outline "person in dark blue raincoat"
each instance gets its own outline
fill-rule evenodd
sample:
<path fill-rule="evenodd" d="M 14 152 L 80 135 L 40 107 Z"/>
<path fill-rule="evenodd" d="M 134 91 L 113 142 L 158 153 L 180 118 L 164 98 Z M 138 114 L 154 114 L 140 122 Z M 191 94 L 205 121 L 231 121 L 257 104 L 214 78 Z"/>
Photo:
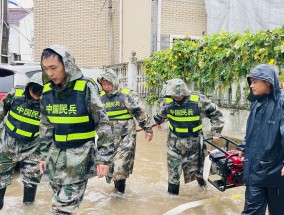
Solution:
<path fill-rule="evenodd" d="M 284 154 L 284 93 L 280 90 L 278 78 L 275 69 L 271 66 L 266 64 L 262 64 L 255 67 L 248 76 L 247 80 L 250 87 L 250 97 L 252 100 L 251 108 L 247 123 L 246 137 L 240 147 L 243 148 L 243 152 L 240 151 L 240 156 L 244 156 L 244 180 L 246 185 L 245 200 L 245 206 L 242 215 L 251 215 L 253 214 L 264 215 L 268 205 L 268 210 L 271 215 L 275 215 L 284 214 L 284 170 L 283 166 Z"/>

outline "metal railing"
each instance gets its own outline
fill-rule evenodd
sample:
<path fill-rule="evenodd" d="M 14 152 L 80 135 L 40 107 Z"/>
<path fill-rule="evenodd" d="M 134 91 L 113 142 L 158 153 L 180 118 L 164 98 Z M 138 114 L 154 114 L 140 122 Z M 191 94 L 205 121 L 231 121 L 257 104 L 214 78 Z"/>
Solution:
<path fill-rule="evenodd" d="M 141 98 L 145 98 L 150 94 L 150 90 L 147 86 L 146 81 L 145 74 L 142 66 L 144 61 L 143 60 L 137 61 L 106 66 L 108 68 L 112 69 L 116 71 L 119 79 L 119 83 L 123 86 L 127 87 L 129 78 L 127 74 L 133 74 L 133 72 L 137 72 L 133 76 L 137 80 L 134 80 L 136 87 L 132 88 L 139 94 Z M 242 90 L 238 93 L 236 87 L 233 82 L 231 86 L 223 89 L 221 93 L 213 92 L 206 96 L 209 98 L 220 107 L 244 109 L 248 109 L 250 105 L 246 98 L 245 92 Z M 134 71 L 128 71 L 129 68 L 129 64 L 133 64 L 135 68 Z M 160 94 L 161 89 L 156 89 L 156 95 Z M 194 90 L 194 84 L 191 84 L 190 89 Z"/>
<path fill-rule="evenodd" d="M 119 83 L 123 86 L 126 87 L 128 82 L 128 63 L 120 63 L 122 64 L 118 64 L 107 66 L 105 67 L 113 70 L 117 73 L 119 79 Z"/>
<path fill-rule="evenodd" d="M 143 98 L 145 98 L 149 95 L 150 91 L 150 90 L 147 86 L 146 82 L 145 75 L 142 68 L 143 61 L 137 61 L 137 91 L 139 95 Z"/>

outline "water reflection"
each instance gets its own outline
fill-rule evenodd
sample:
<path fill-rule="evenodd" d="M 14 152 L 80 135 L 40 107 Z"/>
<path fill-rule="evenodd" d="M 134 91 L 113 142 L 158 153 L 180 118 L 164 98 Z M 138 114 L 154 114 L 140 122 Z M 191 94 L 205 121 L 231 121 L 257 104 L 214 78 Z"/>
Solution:
<path fill-rule="evenodd" d="M 89 182 L 85 193 L 84 200 L 80 207 L 81 215 L 122 215 L 129 214 L 142 215 L 149 214 L 154 215 L 167 214 L 214 215 L 231 215 L 240 214 L 243 208 L 244 202 L 244 187 L 234 188 L 221 192 L 209 185 L 207 191 L 198 186 L 196 181 L 185 185 L 182 178 L 181 183 L 179 196 L 172 196 L 167 194 L 167 177 L 166 154 L 166 132 L 160 132 L 155 129 L 155 135 L 153 141 L 149 143 L 145 141 L 143 132 L 139 132 L 138 137 L 136 159 L 133 173 L 126 182 L 126 192 L 122 197 L 114 193 L 114 184 L 107 184 L 104 179 L 92 178 Z M 7 189 L 5 198 L 4 207 L 0 214 L 11 215 L 42 215 L 49 214 L 52 193 L 47 181 L 45 180 L 39 185 L 35 203 L 29 207 L 22 204 L 22 197 L 23 189 L 21 181 L 17 174 L 12 184 Z"/>

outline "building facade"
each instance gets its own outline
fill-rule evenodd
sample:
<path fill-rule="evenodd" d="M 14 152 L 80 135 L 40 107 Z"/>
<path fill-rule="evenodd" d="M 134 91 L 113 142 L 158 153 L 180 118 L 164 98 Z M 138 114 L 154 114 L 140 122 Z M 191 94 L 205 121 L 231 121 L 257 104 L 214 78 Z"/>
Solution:
<path fill-rule="evenodd" d="M 169 48 L 175 38 L 182 38 L 187 35 L 195 37 L 201 37 L 206 30 L 206 25 L 207 21 L 204 0 L 96 0 L 74 1 L 34 0 L 34 21 L 35 25 L 34 38 L 34 46 L 35 60 L 39 60 L 42 50 L 52 44 L 62 44 L 69 48 L 79 66 L 87 68 L 98 67 L 102 67 L 108 65 L 128 62 L 132 51 L 136 51 L 136 57 L 140 60 L 147 58 L 155 51 L 163 49 Z"/>

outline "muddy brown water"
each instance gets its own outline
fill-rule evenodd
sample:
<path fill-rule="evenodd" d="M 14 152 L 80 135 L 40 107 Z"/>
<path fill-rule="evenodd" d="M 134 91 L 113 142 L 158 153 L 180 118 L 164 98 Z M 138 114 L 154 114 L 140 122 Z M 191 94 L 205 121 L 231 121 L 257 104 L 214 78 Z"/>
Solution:
<path fill-rule="evenodd" d="M 104 179 L 94 178 L 90 179 L 85 193 L 84 199 L 80 207 L 80 211 L 81 215 L 123 215 L 128 214 L 143 215 L 147 214 L 152 215 L 173 215 L 177 214 L 182 215 L 186 214 L 193 215 L 236 215 L 241 213 L 244 203 L 244 195 L 245 187 L 231 188 L 222 193 L 209 184 L 207 189 L 200 188 L 195 180 L 187 185 L 181 179 L 180 196 L 174 196 L 167 194 L 167 175 L 166 152 L 166 142 L 167 136 L 166 131 L 159 131 L 155 128 L 154 133 L 154 139 L 150 142 L 146 142 L 143 132 L 138 133 L 135 165 L 133 173 L 126 183 L 126 193 L 122 196 L 118 196 L 115 192 L 113 184 L 107 184 Z M 4 202 L 4 206 L 0 214 L 7 215 L 49 215 L 52 193 L 47 180 L 44 178 L 39 186 L 35 203 L 29 206 L 23 206 L 22 199 L 23 188 L 19 175 L 15 175 L 13 183 L 7 189 Z"/>

